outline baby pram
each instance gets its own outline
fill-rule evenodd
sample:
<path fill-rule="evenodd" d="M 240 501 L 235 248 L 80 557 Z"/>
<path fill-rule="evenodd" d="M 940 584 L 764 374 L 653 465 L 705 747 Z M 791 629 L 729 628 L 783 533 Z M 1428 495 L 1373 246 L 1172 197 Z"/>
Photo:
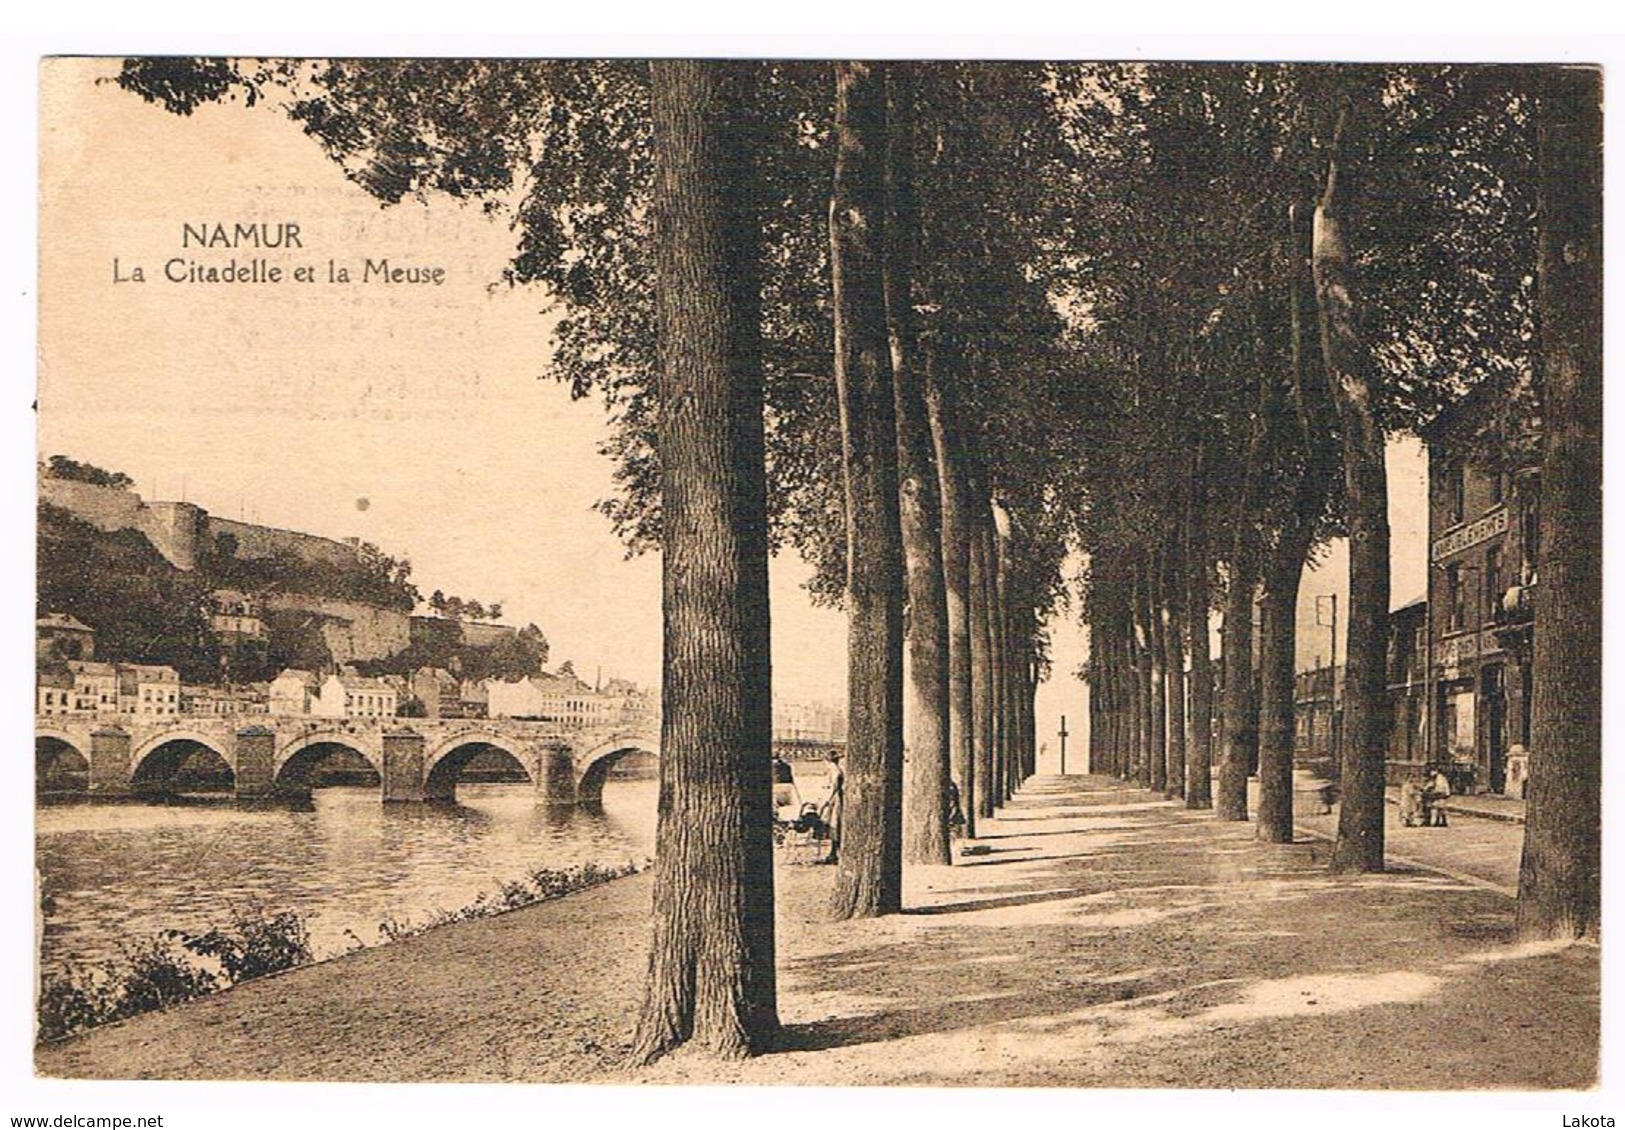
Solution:
<path fill-rule="evenodd" d="M 815 802 L 802 800 L 789 763 L 775 757 L 773 794 L 774 812 L 774 842 L 784 853 L 788 862 L 817 862 L 827 853 L 831 829 Z"/>

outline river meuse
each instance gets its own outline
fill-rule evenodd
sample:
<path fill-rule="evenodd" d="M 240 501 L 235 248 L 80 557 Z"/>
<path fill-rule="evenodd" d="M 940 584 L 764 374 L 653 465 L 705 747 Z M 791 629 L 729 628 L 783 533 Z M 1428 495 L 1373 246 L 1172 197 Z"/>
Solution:
<path fill-rule="evenodd" d="M 36 816 L 37 861 L 43 913 L 42 968 L 118 956 L 121 946 L 172 929 L 188 933 L 231 924 L 234 910 L 295 911 L 305 916 L 317 958 L 380 941 L 379 924 L 387 919 L 422 921 L 438 909 L 455 910 L 539 868 L 562 869 L 582 864 L 621 865 L 653 855 L 657 783 L 650 779 L 610 780 L 605 789 L 603 813 L 539 805 L 532 785 L 460 783 L 455 806 L 382 805 L 377 788 L 332 787 L 316 790 L 311 810 L 245 810 L 230 806 L 77 805 L 40 808 Z"/>

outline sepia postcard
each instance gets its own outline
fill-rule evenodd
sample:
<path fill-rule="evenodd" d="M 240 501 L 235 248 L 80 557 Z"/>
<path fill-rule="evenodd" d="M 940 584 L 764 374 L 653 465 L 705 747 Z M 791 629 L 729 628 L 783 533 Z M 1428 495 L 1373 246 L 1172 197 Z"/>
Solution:
<path fill-rule="evenodd" d="M 1537 63 L 190 57 L 40 60 L 37 457 L 28 496 L 35 515 L 32 1014 L 34 1081 L 360 1082 L 409 1107 L 414 1083 L 1066 1090 L 1081 1111 L 1097 1096 L 1291 1091 L 1530 1102 L 1538 1125 L 1613 1126 L 1602 1059 L 1602 71 L 1589 60 Z"/>

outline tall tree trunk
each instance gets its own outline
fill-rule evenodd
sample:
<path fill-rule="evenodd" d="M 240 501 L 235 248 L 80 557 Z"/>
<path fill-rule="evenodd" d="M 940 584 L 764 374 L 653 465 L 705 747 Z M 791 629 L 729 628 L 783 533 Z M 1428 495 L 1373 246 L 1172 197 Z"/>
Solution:
<path fill-rule="evenodd" d="M 1140 653 L 1133 620 L 1126 622 L 1126 632 L 1123 645 L 1121 675 L 1125 691 L 1125 723 L 1124 770 L 1121 776 L 1125 782 L 1138 783 L 1141 775 L 1141 751 L 1144 744 L 1144 725 L 1147 713 L 1142 704 L 1143 690 L 1140 678 Z"/>
<path fill-rule="evenodd" d="M 1107 730 L 1112 709 L 1104 652 L 1103 620 L 1098 601 L 1091 601 L 1088 614 L 1087 725 L 1086 769 L 1089 774 L 1100 774 L 1106 759 L 1105 750 L 1110 742 Z"/>
<path fill-rule="evenodd" d="M 1166 791 L 1168 738 L 1167 729 L 1165 626 L 1163 622 L 1160 578 L 1160 560 L 1158 554 L 1150 554 L 1144 562 L 1145 598 L 1143 611 L 1147 628 L 1147 641 L 1151 664 L 1151 740 L 1149 770 L 1149 788 L 1160 793 Z"/>
<path fill-rule="evenodd" d="M 1164 610 L 1163 615 L 1164 664 L 1168 713 L 1168 767 L 1165 793 L 1169 799 L 1183 798 L 1186 790 L 1187 752 L 1186 730 L 1187 726 L 1185 665 L 1181 601 L 1179 597 L 1180 571 L 1176 554 L 1170 554 L 1163 573 Z"/>
<path fill-rule="evenodd" d="M 836 918 L 868 917 L 900 911 L 902 898 L 902 570 L 894 399 L 881 260 L 884 207 L 885 93 L 883 78 L 871 63 L 836 63 L 836 152 L 830 218 L 836 366 L 846 483 L 849 716 L 841 842 L 832 895 L 832 911 Z"/>
<path fill-rule="evenodd" d="M 1187 595 L 1184 620 L 1190 658 L 1190 746 L 1187 759 L 1186 807 L 1195 810 L 1210 810 L 1213 804 L 1211 775 L 1213 756 L 1213 675 L 1209 621 L 1211 601 L 1208 553 L 1201 504 L 1195 501 L 1188 509 L 1187 529 L 1190 548 L 1186 561 Z M 1198 459 L 1196 465 L 1199 471 L 1202 462 Z"/>
<path fill-rule="evenodd" d="M 1387 727 L 1386 658 L 1390 560 L 1384 432 L 1376 414 L 1369 358 L 1359 337 L 1354 267 L 1342 230 L 1346 191 L 1339 186 L 1340 145 L 1351 113 L 1346 104 L 1339 113 L 1323 192 L 1314 215 L 1312 259 L 1324 363 L 1339 420 L 1349 544 L 1349 598 L 1342 739 L 1340 812 L 1331 865 L 1339 873 L 1382 871 L 1384 863 L 1385 764 Z"/>
<path fill-rule="evenodd" d="M 1157 702 L 1153 692 L 1155 673 L 1151 625 L 1146 611 L 1149 601 L 1145 586 L 1143 569 L 1136 562 L 1134 588 L 1134 618 L 1136 626 L 1136 656 L 1139 721 L 1139 730 L 1133 779 L 1137 785 L 1149 789 L 1152 785 L 1152 762 L 1159 754 L 1157 746 L 1157 729 L 1155 721 Z"/>
<path fill-rule="evenodd" d="M 1333 410 L 1327 398 L 1323 367 L 1312 363 L 1315 352 L 1306 348 L 1303 320 L 1303 284 L 1309 241 L 1296 206 L 1289 210 L 1287 252 L 1280 270 L 1288 288 L 1291 395 L 1289 408 L 1282 396 L 1272 397 L 1269 407 L 1275 433 L 1294 445 L 1301 456 L 1301 467 L 1291 492 L 1291 508 L 1281 515 L 1276 543 L 1266 555 L 1262 612 L 1258 837 L 1269 842 L 1290 843 L 1293 837 L 1293 798 L 1292 789 L 1295 725 L 1296 609 L 1303 571 L 1336 473 L 1338 456 L 1327 416 Z"/>
<path fill-rule="evenodd" d="M 1125 759 L 1123 779 L 1134 785 L 1142 781 L 1141 768 L 1146 762 L 1143 755 L 1146 744 L 1146 718 L 1150 713 L 1146 708 L 1146 686 L 1141 680 L 1141 646 L 1139 642 L 1139 616 L 1134 615 L 1134 605 L 1130 602 L 1124 613 L 1123 680 L 1128 689 L 1128 755 Z M 1134 591 L 1129 588 L 1129 597 L 1133 603 Z"/>
<path fill-rule="evenodd" d="M 992 817 L 994 804 L 993 751 L 995 716 L 994 684 L 992 674 L 993 657 L 989 607 L 991 560 L 991 539 L 988 529 L 989 521 L 985 495 L 981 491 L 979 478 L 971 477 L 970 582 L 970 635 L 972 667 L 973 730 L 972 753 L 973 764 L 973 796 L 965 799 L 981 817 Z"/>
<path fill-rule="evenodd" d="M 1005 799 L 1006 772 L 1005 757 L 1008 738 L 1007 711 L 1007 674 L 1005 666 L 1003 619 L 999 588 L 1000 557 L 997 527 L 991 525 L 987 550 L 988 570 L 986 578 L 987 598 L 987 629 L 989 641 L 989 668 L 991 712 L 989 770 L 991 814 Z"/>
<path fill-rule="evenodd" d="M 1032 653 L 1032 645 L 1023 648 L 1027 653 L 1020 664 L 1020 737 L 1020 774 L 1015 779 L 1018 788 L 1038 771 L 1038 660 Z"/>
<path fill-rule="evenodd" d="M 1009 513 L 996 502 L 993 507 L 995 565 L 992 576 L 994 597 L 992 624 L 994 648 L 995 698 L 998 720 L 996 728 L 995 773 L 997 802 L 1002 805 L 1012 794 L 1013 765 L 1016 753 L 1016 697 L 1013 685 L 1013 648 L 1011 634 L 1009 557 L 1012 538 Z"/>
<path fill-rule="evenodd" d="M 1121 779 L 1126 776 L 1126 750 L 1128 742 L 1126 689 L 1124 681 L 1124 665 L 1121 642 L 1114 627 L 1113 634 L 1108 638 L 1107 671 L 1110 704 L 1108 716 L 1109 740 L 1106 770 L 1111 776 Z"/>
<path fill-rule="evenodd" d="M 1128 643 L 1123 635 L 1123 628 L 1117 607 L 1112 606 L 1110 624 L 1110 634 L 1107 638 L 1107 675 L 1111 688 L 1111 720 L 1110 773 L 1119 780 L 1128 780 L 1129 746 L 1133 745 L 1134 737 L 1133 701 L 1128 680 Z"/>
<path fill-rule="evenodd" d="M 752 66 L 662 59 L 651 63 L 654 132 L 658 341 L 662 377 L 663 621 L 662 741 L 652 931 L 646 986 L 633 1044 L 633 1060 L 646 1063 L 685 1041 L 717 1057 L 737 1057 L 765 1051 L 777 1033 L 773 885 L 768 545 L 756 255 L 759 227 L 751 185 L 756 143 L 745 124 L 754 93 Z"/>
<path fill-rule="evenodd" d="M 1254 581 L 1241 550 L 1234 551 L 1226 593 L 1223 632 L 1223 731 L 1217 773 L 1215 815 L 1221 820 L 1244 821 L 1248 819 L 1247 784 L 1250 765 L 1257 751 L 1257 706 L 1254 690 L 1253 651 L 1253 627 Z M 1239 547 L 1243 537 L 1239 532 L 1235 538 Z"/>
<path fill-rule="evenodd" d="M 1296 609 L 1307 542 L 1294 532 L 1273 550 L 1266 568 L 1261 602 L 1259 788 L 1256 835 L 1265 842 L 1292 843 L 1293 836 L 1294 679 L 1296 639 Z"/>
<path fill-rule="evenodd" d="M 887 216 L 883 267 L 897 425 L 901 533 L 906 574 L 909 675 L 905 708 L 904 860 L 916 864 L 946 864 L 951 861 L 948 829 L 949 733 L 948 675 L 949 651 L 939 485 L 917 351 L 911 282 L 913 272 L 917 213 L 912 174 L 913 118 L 912 72 L 909 63 L 892 63 L 885 66 L 889 125 L 886 156 Z"/>
<path fill-rule="evenodd" d="M 967 837 L 976 837 L 974 730 L 976 725 L 973 697 L 971 595 L 971 519 L 960 426 L 949 402 L 936 351 L 927 350 L 924 374 L 924 393 L 939 479 L 941 504 L 941 537 L 948 645 L 948 723 L 950 775 L 957 788 Z"/>
<path fill-rule="evenodd" d="M 1102 730 L 1098 736 L 1091 730 L 1089 773 L 1118 777 L 1122 775 L 1122 749 L 1125 740 L 1122 727 L 1123 715 L 1120 649 L 1114 622 L 1116 612 L 1103 607 L 1103 602 L 1097 593 L 1092 602 L 1093 617 L 1090 634 L 1090 675 L 1089 694 L 1093 706 L 1098 695 L 1098 710 Z"/>
<path fill-rule="evenodd" d="M 1531 761 L 1518 899 L 1518 934 L 1525 939 L 1598 937 L 1600 924 L 1602 572 L 1602 131 L 1600 74 L 1595 68 L 1552 68 L 1539 91 L 1539 214 L 1538 305 L 1544 439 L 1540 503 L 1539 584 L 1536 610 Z"/>

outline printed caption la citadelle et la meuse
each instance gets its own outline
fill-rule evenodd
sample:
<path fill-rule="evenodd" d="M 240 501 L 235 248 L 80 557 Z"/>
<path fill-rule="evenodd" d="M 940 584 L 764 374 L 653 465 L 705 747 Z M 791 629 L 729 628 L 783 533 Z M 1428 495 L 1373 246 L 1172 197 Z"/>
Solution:
<path fill-rule="evenodd" d="M 151 280 L 174 284 L 206 285 L 359 284 L 409 287 L 445 285 L 447 273 L 443 266 L 394 260 L 388 257 L 363 257 L 358 260 L 309 259 L 301 225 L 294 222 L 204 222 L 180 224 L 179 254 L 166 258 L 156 271 L 149 273 L 148 264 L 112 259 L 112 277 L 114 284 L 144 284 Z"/>

